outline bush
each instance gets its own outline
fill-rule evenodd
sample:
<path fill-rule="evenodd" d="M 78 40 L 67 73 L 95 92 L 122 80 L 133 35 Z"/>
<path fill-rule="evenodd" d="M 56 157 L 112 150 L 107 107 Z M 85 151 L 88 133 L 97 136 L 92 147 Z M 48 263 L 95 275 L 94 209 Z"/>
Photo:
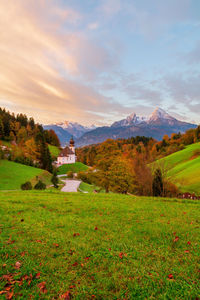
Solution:
<path fill-rule="evenodd" d="M 58 188 L 58 182 L 59 180 L 58 179 L 56 170 L 54 170 L 53 175 L 51 179 L 51 181 L 55 188 Z"/>
<path fill-rule="evenodd" d="M 73 178 L 73 176 L 74 176 L 72 171 L 69 171 L 67 174 L 68 179 L 69 178 Z"/>
<path fill-rule="evenodd" d="M 32 185 L 30 181 L 29 181 L 25 182 L 25 183 L 21 185 L 21 189 L 24 190 L 32 190 Z"/>
<path fill-rule="evenodd" d="M 46 185 L 47 184 L 43 183 L 40 179 L 37 184 L 36 182 L 36 186 L 35 184 L 34 189 L 39 190 L 45 190 L 46 189 Z"/>

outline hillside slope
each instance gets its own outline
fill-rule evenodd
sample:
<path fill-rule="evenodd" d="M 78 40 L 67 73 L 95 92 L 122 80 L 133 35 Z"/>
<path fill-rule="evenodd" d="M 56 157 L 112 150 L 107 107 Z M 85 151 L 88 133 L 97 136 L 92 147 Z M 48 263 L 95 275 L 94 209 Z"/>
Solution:
<path fill-rule="evenodd" d="M 186 147 L 185 149 L 172 154 L 158 161 L 168 170 L 168 175 L 170 180 L 183 192 L 193 192 L 200 195 L 200 143 L 196 143 Z"/>
<path fill-rule="evenodd" d="M 4 160 L 0 160 L 0 190 L 11 190 L 20 189 L 21 184 L 27 181 L 31 181 L 33 185 L 37 182 L 36 177 L 37 175 L 39 180 L 40 179 L 47 184 L 50 184 L 50 179 L 52 175 L 48 172 L 47 171 L 29 166 L 24 165 L 10 161 Z"/>

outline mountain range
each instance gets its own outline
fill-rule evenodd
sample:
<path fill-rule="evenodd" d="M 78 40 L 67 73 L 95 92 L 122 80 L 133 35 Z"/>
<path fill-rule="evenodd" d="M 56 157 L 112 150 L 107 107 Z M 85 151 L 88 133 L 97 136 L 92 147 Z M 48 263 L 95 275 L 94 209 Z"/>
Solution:
<path fill-rule="evenodd" d="M 161 140 L 165 134 L 171 135 L 173 133 L 184 132 L 189 129 L 198 127 L 196 126 L 198 125 L 180 121 L 175 118 L 171 116 L 161 108 L 156 108 L 153 112 L 148 118 L 144 117 L 140 117 L 133 113 L 126 118 L 119 121 L 115 122 L 110 126 L 97 127 L 93 126 L 89 127 L 86 127 L 77 123 L 69 122 L 58 123 L 50 125 L 45 125 L 43 129 L 53 129 L 59 137 L 62 147 L 68 142 L 72 135 L 73 135 L 76 142 L 76 146 L 80 147 L 86 145 L 99 143 L 104 141 L 109 138 L 113 139 L 122 138 L 127 138 L 137 136 L 141 136 L 152 137 L 158 140 Z"/>

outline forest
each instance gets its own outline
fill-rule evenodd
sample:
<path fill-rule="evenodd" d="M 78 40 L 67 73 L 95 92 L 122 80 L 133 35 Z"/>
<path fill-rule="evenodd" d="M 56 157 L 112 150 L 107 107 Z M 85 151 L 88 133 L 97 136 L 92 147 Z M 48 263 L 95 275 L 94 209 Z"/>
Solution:
<path fill-rule="evenodd" d="M 35 123 L 34 118 L 29 118 L 24 114 L 12 114 L 4 109 L 0 108 L 0 142 L 2 146 L 0 148 L 0 158 L 4 158 L 20 163 L 32 166 L 41 168 L 46 170 L 52 172 L 52 159 L 49 151 L 48 144 L 58 146 L 59 148 L 60 144 L 59 139 L 53 130 L 44 130 L 42 125 Z M 5 148 L 4 151 L 1 149 Z"/>
<path fill-rule="evenodd" d="M 88 183 L 92 183 L 105 189 L 106 192 L 112 191 L 113 192 L 152 196 L 163 196 L 165 197 L 178 196 L 180 192 L 174 184 L 170 182 L 167 176 L 168 167 L 165 163 L 158 162 L 159 159 L 183 149 L 188 145 L 198 142 L 200 139 L 200 125 L 196 129 L 192 129 L 183 134 L 179 133 L 172 134 L 171 137 L 165 135 L 161 141 L 157 141 L 151 138 L 141 137 L 134 137 L 127 139 L 109 140 L 97 145 L 92 145 L 77 149 L 77 156 L 78 160 L 92 167 L 88 172 L 81 172 L 78 174 L 79 178 Z"/>

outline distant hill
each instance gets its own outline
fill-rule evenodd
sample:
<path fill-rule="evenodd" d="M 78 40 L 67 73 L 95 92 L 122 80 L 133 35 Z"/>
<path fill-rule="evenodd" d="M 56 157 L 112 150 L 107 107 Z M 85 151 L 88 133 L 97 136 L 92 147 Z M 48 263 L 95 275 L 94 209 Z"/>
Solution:
<path fill-rule="evenodd" d="M 50 181 L 52 174 L 44 170 L 24 165 L 10 161 L 6 160 L 0 160 L 0 190 L 11 190 L 20 189 L 21 185 L 27 181 L 31 181 L 32 185 L 33 185 L 37 182 L 36 177 L 36 176 L 43 181 L 43 182 L 47 184 L 51 184 Z"/>
<path fill-rule="evenodd" d="M 192 124 L 180 121 L 170 115 L 160 108 L 156 108 L 152 114 L 149 118 L 139 117 L 134 113 L 129 116 L 125 119 L 114 123 L 110 126 L 100 127 L 86 133 L 78 139 L 77 138 L 76 145 L 79 146 L 84 146 L 86 145 L 100 143 L 104 141 L 109 138 L 113 139 L 134 137 L 137 136 L 141 136 L 152 137 L 158 140 L 161 140 L 165 134 L 169 135 L 180 132 L 183 133 L 187 130 L 192 128 L 196 128 L 197 126 L 196 124 Z"/>
<path fill-rule="evenodd" d="M 186 147 L 185 149 L 174 153 L 158 161 L 162 165 L 168 170 L 168 174 L 170 181 L 174 183 L 182 192 L 193 192 L 200 196 L 200 143 L 196 143 Z"/>

